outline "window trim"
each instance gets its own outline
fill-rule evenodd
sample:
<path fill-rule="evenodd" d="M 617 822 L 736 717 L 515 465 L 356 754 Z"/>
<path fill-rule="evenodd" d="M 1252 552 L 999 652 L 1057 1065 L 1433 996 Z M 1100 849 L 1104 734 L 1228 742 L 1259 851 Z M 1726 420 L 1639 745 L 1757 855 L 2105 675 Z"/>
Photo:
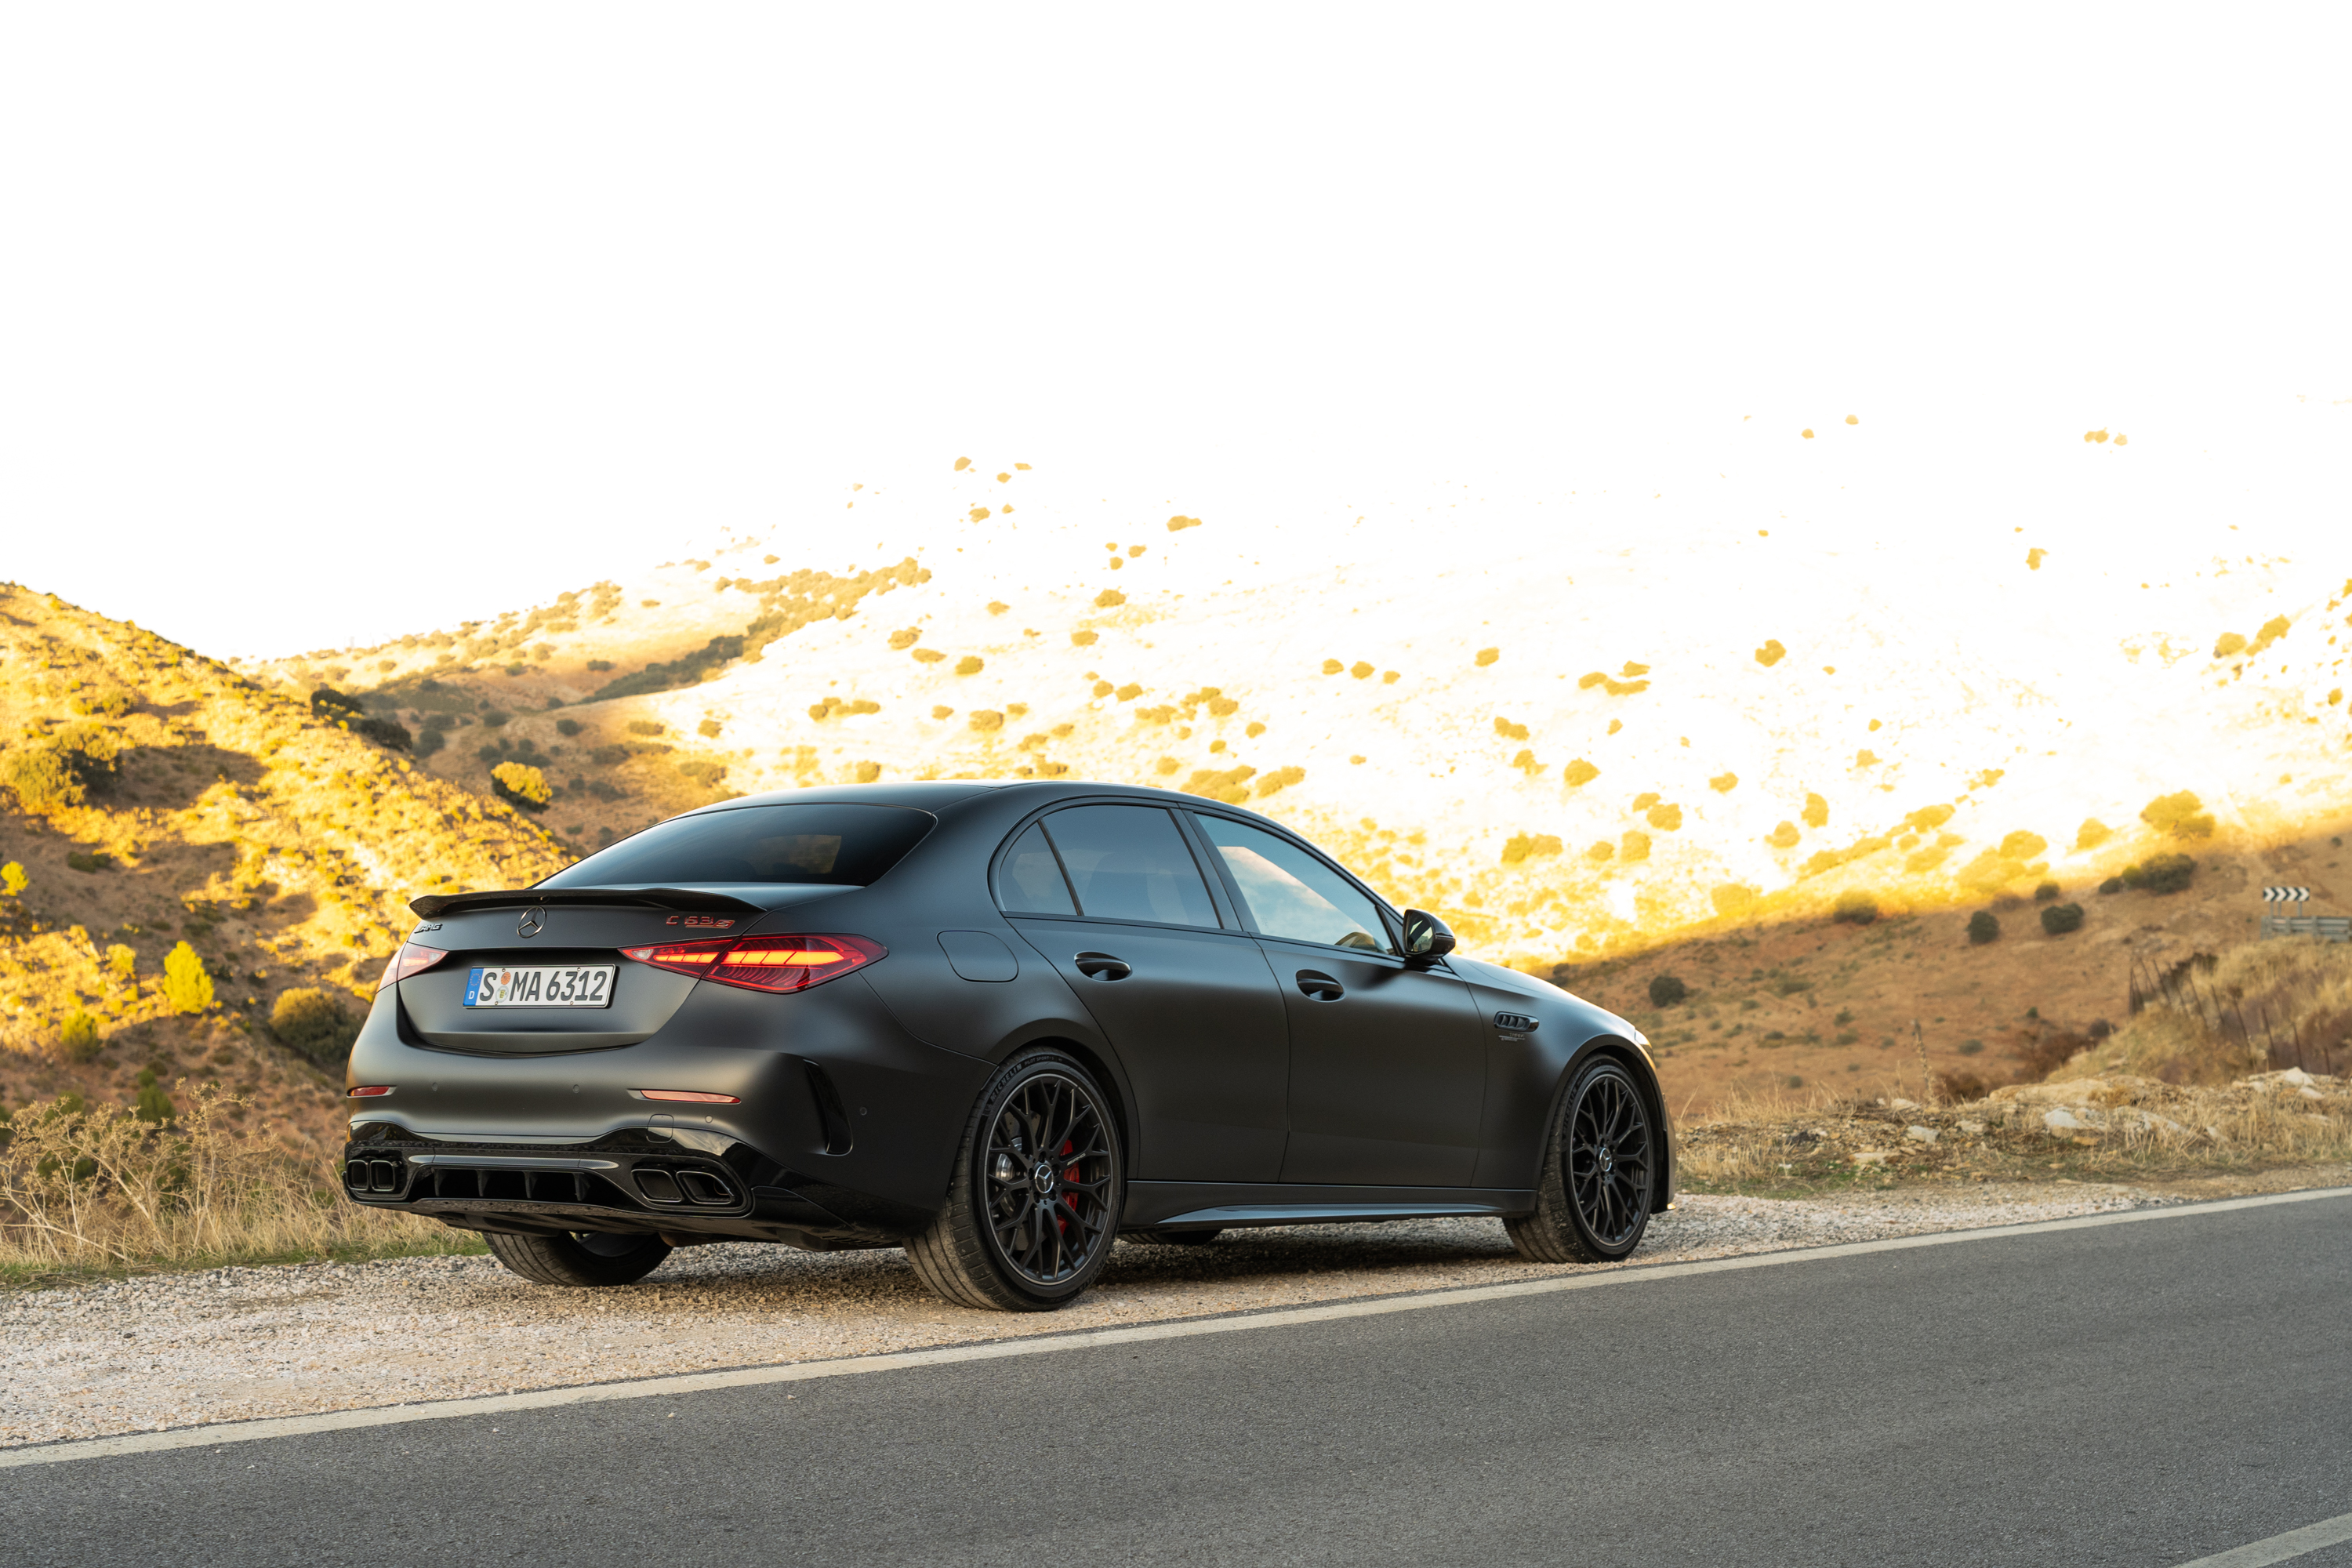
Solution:
<path fill-rule="evenodd" d="M 1213 874 L 1202 862 L 1202 851 L 1183 818 L 1189 814 L 1182 808 L 1124 796 L 1083 796 L 1055 801 L 1022 819 L 1005 837 L 989 860 L 986 888 L 1000 917 L 1008 920 L 1046 920 L 1133 926 L 1144 929 L 1247 937 L 1253 935 L 1228 907 L 1218 879 L 1223 872 L 1220 864 Z M 998 892 L 1000 873 L 1012 847 L 1028 829 L 1057 812 L 1077 806 L 1108 805 L 1160 811 L 1171 818 L 1181 841 L 1192 857 L 1219 924 L 1207 926 L 1178 922 L 1150 921 L 1086 913 L 1049 828 L 1042 833 L 1063 877 L 1076 915 L 1005 910 Z"/>
<path fill-rule="evenodd" d="M 1021 918 L 1082 919 L 1082 906 L 1051 836 L 1042 828 L 1043 813 L 1024 822 L 1007 837 L 992 858 L 988 877 L 988 889 L 1000 915 L 1009 919 L 1018 914 Z M 1037 827 L 1060 876 L 1073 912 L 1067 915 L 1046 911 L 1013 911 L 1003 903 L 1001 876 L 1013 849 L 1032 827 Z"/>
<path fill-rule="evenodd" d="M 1183 807 L 1174 808 L 1180 815 L 1196 818 L 1215 817 L 1268 834 L 1300 849 L 1337 875 L 1368 900 L 1385 923 L 1385 934 L 1392 948 L 1402 948 L 1402 916 L 1387 900 L 1312 844 L 1269 823 L 1248 820 L 1223 812 Z M 1383 958 L 1402 963 L 1402 954 L 1398 952 L 1368 952 L 1363 950 L 1267 932 L 1259 928 L 1222 856 L 1200 821 L 1191 825 L 1234 900 L 1236 911 L 1243 911 L 1244 929 L 1258 940 L 1281 942 L 1332 952 L 1350 954 L 1360 959 Z"/>

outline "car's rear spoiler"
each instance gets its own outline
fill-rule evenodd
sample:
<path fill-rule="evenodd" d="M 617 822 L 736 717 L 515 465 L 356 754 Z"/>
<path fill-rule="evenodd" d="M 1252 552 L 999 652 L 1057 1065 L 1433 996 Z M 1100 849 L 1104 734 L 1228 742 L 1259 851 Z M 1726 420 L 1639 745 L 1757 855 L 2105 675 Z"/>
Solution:
<path fill-rule="evenodd" d="M 763 907 L 724 894 L 689 889 L 597 889 L 497 890 L 421 896 L 411 900 L 410 909 L 425 920 L 488 909 L 545 906 L 649 908 L 677 911 L 760 913 Z"/>

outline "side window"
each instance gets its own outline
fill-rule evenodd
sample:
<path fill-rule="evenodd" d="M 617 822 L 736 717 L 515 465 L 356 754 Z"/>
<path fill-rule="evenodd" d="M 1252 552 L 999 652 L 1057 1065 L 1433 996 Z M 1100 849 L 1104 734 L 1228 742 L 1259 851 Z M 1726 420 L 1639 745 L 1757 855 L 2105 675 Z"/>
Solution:
<path fill-rule="evenodd" d="M 1031 824 L 1007 853 L 998 872 L 997 900 L 1005 912 L 1071 916 L 1076 913 L 1067 885 L 1040 825 Z"/>
<path fill-rule="evenodd" d="M 1223 818 L 1203 815 L 1197 817 L 1236 882 L 1259 931 L 1267 936 L 1387 952 L 1392 952 L 1384 921 L 1373 902 L 1317 858 L 1276 836 Z"/>
<path fill-rule="evenodd" d="M 1043 822 L 1087 917 L 1217 928 L 1218 921 L 1201 872 L 1174 821 L 1163 808 L 1089 805 L 1053 813 Z"/>

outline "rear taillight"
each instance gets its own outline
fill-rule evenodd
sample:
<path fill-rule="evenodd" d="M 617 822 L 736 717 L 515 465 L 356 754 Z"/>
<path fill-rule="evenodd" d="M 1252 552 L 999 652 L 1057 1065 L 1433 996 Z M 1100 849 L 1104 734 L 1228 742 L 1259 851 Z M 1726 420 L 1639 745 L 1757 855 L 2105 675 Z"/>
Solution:
<path fill-rule="evenodd" d="M 863 938 L 845 935 L 771 934 L 659 944 L 622 950 L 625 956 L 653 966 L 705 977 L 730 985 L 773 993 L 799 992 L 886 957 L 887 948 Z"/>
<path fill-rule="evenodd" d="M 352 1088 L 347 1090 L 348 1096 L 355 1098 L 371 1098 L 387 1096 L 393 1092 L 393 1086 L 362 1086 Z"/>
<path fill-rule="evenodd" d="M 406 942 L 397 950 L 387 965 L 376 988 L 379 992 L 385 987 L 433 967 L 448 955 L 446 951 L 427 947 L 413 942 Z"/>

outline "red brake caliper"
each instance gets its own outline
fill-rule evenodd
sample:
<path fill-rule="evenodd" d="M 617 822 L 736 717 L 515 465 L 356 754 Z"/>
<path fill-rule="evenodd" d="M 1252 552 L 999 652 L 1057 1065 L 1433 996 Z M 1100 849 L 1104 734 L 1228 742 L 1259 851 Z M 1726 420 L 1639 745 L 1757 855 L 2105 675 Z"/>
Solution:
<path fill-rule="evenodd" d="M 1081 1171 L 1079 1165 L 1072 1164 L 1063 1172 L 1063 1180 L 1074 1184 L 1081 1181 Z M 1066 1237 L 1072 1226 L 1068 1219 L 1057 1215 L 1055 1222 Z M 1074 1141 L 1066 1140 L 1058 1152 L 1062 1155 L 1068 1155 L 1074 1152 Z"/>

